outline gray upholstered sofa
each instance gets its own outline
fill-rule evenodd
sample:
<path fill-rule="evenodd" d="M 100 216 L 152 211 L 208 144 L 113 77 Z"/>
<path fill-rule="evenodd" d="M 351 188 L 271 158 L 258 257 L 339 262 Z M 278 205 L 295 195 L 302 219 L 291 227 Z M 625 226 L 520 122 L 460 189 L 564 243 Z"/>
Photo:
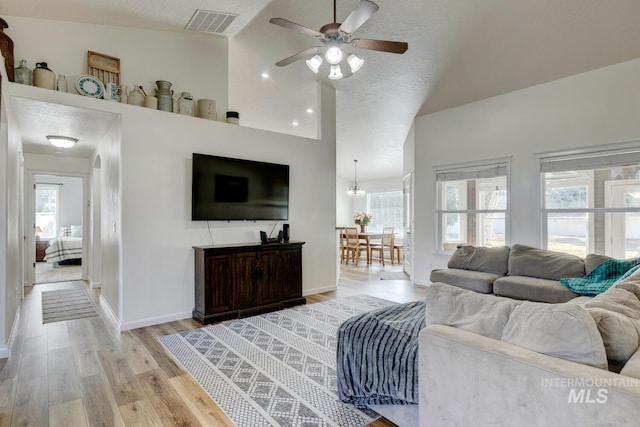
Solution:
<path fill-rule="evenodd" d="M 579 296 L 560 283 L 558 279 L 568 277 L 582 277 L 589 273 L 608 256 L 590 254 L 584 259 L 573 255 L 540 249 L 514 243 L 513 247 L 478 247 L 466 245 L 459 246 L 450 258 L 447 269 L 432 270 L 430 278 L 432 283 L 441 282 L 482 293 L 491 293 L 517 299 L 553 303 L 567 302 Z"/>
<path fill-rule="evenodd" d="M 570 302 L 553 304 L 525 301 L 478 293 L 443 283 L 434 283 L 427 289 L 426 326 L 419 334 L 419 361 L 420 425 L 429 427 L 474 426 L 640 426 L 640 277 L 640 273 L 635 273 L 594 298 L 575 299 Z"/>

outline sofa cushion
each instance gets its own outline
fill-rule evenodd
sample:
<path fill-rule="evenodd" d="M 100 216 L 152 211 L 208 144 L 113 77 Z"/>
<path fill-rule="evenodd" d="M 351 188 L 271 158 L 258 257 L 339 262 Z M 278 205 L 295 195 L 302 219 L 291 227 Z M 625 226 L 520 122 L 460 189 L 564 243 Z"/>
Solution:
<path fill-rule="evenodd" d="M 493 282 L 498 278 L 503 277 L 502 275 L 484 272 L 449 268 L 451 269 L 439 269 L 433 270 L 430 276 L 431 282 L 442 282 L 481 293 L 491 293 L 493 290 Z"/>
<path fill-rule="evenodd" d="M 547 304 L 527 301 L 515 308 L 511 314 L 503 332 L 502 340 L 524 348 L 555 357 L 606 369 L 608 367 L 604 345 L 601 337 L 593 319 L 582 306 L 574 304 Z"/>
<path fill-rule="evenodd" d="M 510 248 L 506 246 L 498 247 L 478 247 L 470 245 L 460 245 L 452 255 L 448 263 L 449 268 L 478 271 L 503 275 L 507 274 L 508 262 Z"/>
<path fill-rule="evenodd" d="M 481 294 L 442 283 L 434 283 L 426 288 L 426 326 L 433 324 L 441 324 L 455 327 L 496 339 L 501 339 L 504 328 L 514 307 L 524 302 L 513 299 Z"/>
<path fill-rule="evenodd" d="M 640 378 L 640 349 L 638 349 L 629 359 L 624 366 L 620 372 L 620 374 L 636 378 Z"/>
<path fill-rule="evenodd" d="M 561 303 L 569 301 L 578 296 L 557 281 L 524 276 L 504 276 L 495 280 L 493 284 L 493 292 L 498 295 L 524 300 L 552 303 Z"/>
<path fill-rule="evenodd" d="M 508 342 L 535 351 L 556 357 L 606 369 L 607 360 L 604 346 L 594 320 L 580 304 L 548 304 L 514 300 L 497 296 L 480 294 L 458 288 L 442 283 L 434 283 L 426 289 L 426 325 L 441 324 L 455 327 Z"/>
<path fill-rule="evenodd" d="M 512 276 L 527 276 L 553 280 L 558 280 L 565 277 L 581 277 L 585 275 L 585 263 L 583 259 L 573 255 L 540 249 L 518 244 L 514 244 L 511 248 L 508 261 L 508 274 Z"/>

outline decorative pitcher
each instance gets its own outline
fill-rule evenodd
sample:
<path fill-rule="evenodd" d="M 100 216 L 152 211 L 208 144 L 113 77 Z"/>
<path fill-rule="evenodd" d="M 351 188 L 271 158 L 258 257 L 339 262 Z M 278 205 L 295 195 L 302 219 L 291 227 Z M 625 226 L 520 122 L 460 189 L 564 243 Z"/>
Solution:
<path fill-rule="evenodd" d="M 156 97 L 158 100 L 158 110 L 170 112 L 174 111 L 173 110 L 173 92 L 174 91 L 170 90 L 172 83 L 168 82 L 169 81 L 157 80 L 156 84 L 158 88 L 156 91 Z"/>

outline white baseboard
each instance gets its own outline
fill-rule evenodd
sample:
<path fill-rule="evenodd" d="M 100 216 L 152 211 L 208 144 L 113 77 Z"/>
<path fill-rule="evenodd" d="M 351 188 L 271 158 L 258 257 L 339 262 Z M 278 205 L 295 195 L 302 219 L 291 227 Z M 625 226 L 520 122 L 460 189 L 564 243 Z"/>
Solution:
<path fill-rule="evenodd" d="M 321 293 L 334 291 L 338 290 L 336 285 L 330 285 L 332 286 L 322 287 L 318 288 L 308 289 L 303 292 L 303 296 L 304 296 Z"/>
<path fill-rule="evenodd" d="M 89 283 L 90 289 L 102 288 L 101 287 L 101 282 L 95 282 L 90 279 L 89 278 Z"/>
<path fill-rule="evenodd" d="M 190 310 L 189 312 L 177 313 L 161 316 L 149 318 L 126 322 L 120 324 L 120 330 L 123 331 L 165 323 L 179 320 L 188 319 L 192 318 L 192 313 Z"/>
<path fill-rule="evenodd" d="M 424 281 L 414 280 L 413 283 L 415 285 L 426 287 L 431 285 L 433 283 L 430 281 Z"/>
<path fill-rule="evenodd" d="M 116 325 L 120 327 L 121 327 L 121 323 L 120 320 L 113 310 L 112 308 L 104 296 L 101 293 L 100 298 L 100 304 L 102 308 L 104 308 L 105 313 L 109 316 L 111 321 Z"/>
<path fill-rule="evenodd" d="M 0 346 L 0 359 L 6 358 L 10 356 L 10 343 L 12 342 L 18 323 L 20 319 L 21 306 L 19 306 L 14 317 L 14 320 L 10 330 L 10 332 L 7 338 L 7 342 Z"/>
<path fill-rule="evenodd" d="M 10 354 L 9 348 L 5 345 L 1 345 L 3 346 L 0 346 L 0 359 L 8 358 Z"/>

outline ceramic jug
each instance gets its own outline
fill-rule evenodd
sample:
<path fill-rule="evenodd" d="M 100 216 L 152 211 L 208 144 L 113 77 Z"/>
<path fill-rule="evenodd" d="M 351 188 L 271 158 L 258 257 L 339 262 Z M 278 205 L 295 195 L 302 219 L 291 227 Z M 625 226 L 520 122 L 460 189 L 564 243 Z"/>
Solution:
<path fill-rule="evenodd" d="M 33 72 L 33 84 L 34 86 L 48 89 L 55 90 L 56 86 L 55 75 L 52 70 L 49 69 L 46 62 L 40 62 L 36 63 L 36 67 Z"/>
<path fill-rule="evenodd" d="M 128 104 L 133 105 L 139 106 L 143 106 L 144 102 L 145 96 L 141 90 L 139 85 L 135 85 L 133 90 L 129 92 L 128 97 Z"/>
<path fill-rule="evenodd" d="M 182 93 L 178 101 L 179 114 L 186 115 L 194 116 L 195 110 L 195 103 L 189 92 L 182 92 Z"/>
<path fill-rule="evenodd" d="M 19 66 L 15 68 L 14 73 L 14 78 L 16 83 L 28 85 L 33 85 L 33 74 L 32 70 L 28 66 L 26 60 L 23 59 L 19 61 Z"/>
<path fill-rule="evenodd" d="M 158 100 L 158 110 L 170 112 L 174 111 L 173 110 L 173 92 L 174 91 L 170 90 L 172 83 L 168 82 L 169 81 L 157 80 L 156 84 L 158 88 L 156 91 L 156 97 Z"/>

